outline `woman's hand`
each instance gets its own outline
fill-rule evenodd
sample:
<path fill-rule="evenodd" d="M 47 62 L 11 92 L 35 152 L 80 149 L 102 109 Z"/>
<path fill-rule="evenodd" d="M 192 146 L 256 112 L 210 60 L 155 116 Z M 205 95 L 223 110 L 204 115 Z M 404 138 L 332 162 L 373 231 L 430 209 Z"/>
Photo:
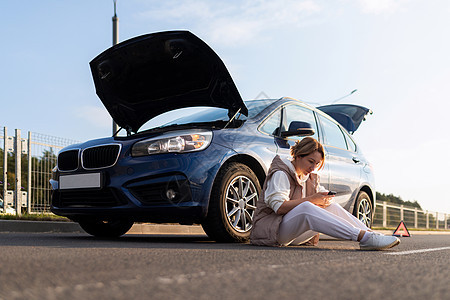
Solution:
<path fill-rule="evenodd" d="M 328 192 L 320 192 L 307 197 L 310 199 L 307 199 L 307 200 L 316 205 L 323 208 L 328 207 L 333 201 L 334 195 L 328 195 Z"/>
<path fill-rule="evenodd" d="M 328 192 L 320 192 L 307 197 L 300 199 L 292 200 L 288 201 L 284 201 L 282 205 L 280 206 L 276 212 L 278 214 L 284 215 L 298 205 L 305 201 L 308 201 L 320 207 L 324 208 L 329 206 L 333 201 L 334 195 L 328 195 Z"/>

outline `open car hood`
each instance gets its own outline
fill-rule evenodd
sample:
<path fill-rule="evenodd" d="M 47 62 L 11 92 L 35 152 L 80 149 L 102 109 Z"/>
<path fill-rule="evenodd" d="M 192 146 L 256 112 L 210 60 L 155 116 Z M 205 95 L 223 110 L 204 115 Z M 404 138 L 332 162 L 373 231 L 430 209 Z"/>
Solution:
<path fill-rule="evenodd" d="M 349 133 L 353 133 L 357 130 L 367 114 L 372 114 L 372 111 L 369 109 L 361 106 L 348 104 L 335 104 L 331 105 L 327 105 L 316 107 L 320 110 L 324 112 L 333 118 L 345 128 Z"/>
<path fill-rule="evenodd" d="M 144 35 L 127 40 L 106 50 L 91 61 L 90 66 L 97 94 L 112 117 L 117 124 L 128 131 L 137 132 L 144 123 L 156 116 L 168 111 L 180 108 L 198 106 L 210 106 L 228 109 L 230 118 L 238 111 L 246 115 L 248 111 L 225 65 L 215 52 L 205 43 L 193 34 L 187 31 L 171 31 Z"/>

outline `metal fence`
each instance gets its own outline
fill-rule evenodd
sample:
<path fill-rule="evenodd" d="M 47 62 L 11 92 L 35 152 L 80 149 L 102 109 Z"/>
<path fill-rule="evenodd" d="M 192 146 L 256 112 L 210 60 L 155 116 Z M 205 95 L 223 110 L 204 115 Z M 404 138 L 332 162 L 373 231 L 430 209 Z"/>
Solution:
<path fill-rule="evenodd" d="M 446 230 L 450 229 L 449 214 L 425 210 L 421 210 L 416 207 L 406 207 L 402 205 L 397 205 L 385 202 L 378 202 L 376 206 L 373 225 L 375 227 L 397 227 L 400 221 L 404 221 L 404 222 L 408 228 L 423 229 L 437 229 Z"/>
<path fill-rule="evenodd" d="M 9 135 L 7 127 L 1 127 L 3 133 L 0 137 L 0 166 L 3 176 L 0 204 L 0 212 L 16 214 L 20 215 L 25 212 L 30 213 L 37 213 L 48 212 L 50 207 L 51 189 L 49 181 L 51 177 L 51 171 L 56 165 L 58 152 L 63 148 L 78 141 L 31 132 L 28 133 L 26 138 L 21 138 L 21 129 L 15 129 L 14 135 Z"/>

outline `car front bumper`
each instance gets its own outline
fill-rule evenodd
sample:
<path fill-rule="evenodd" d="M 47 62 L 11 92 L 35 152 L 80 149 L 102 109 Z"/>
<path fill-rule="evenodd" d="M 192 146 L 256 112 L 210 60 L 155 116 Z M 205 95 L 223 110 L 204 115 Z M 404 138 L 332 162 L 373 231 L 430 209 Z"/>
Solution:
<path fill-rule="evenodd" d="M 73 172 L 61 172 L 59 176 L 67 175 L 101 173 L 102 183 L 100 188 L 87 188 L 61 189 L 58 176 L 50 181 L 53 188 L 51 209 L 53 213 L 71 218 L 76 221 L 85 218 L 109 219 L 114 218 L 128 218 L 134 221 L 151 222 L 170 222 L 188 224 L 201 222 L 202 218 L 206 216 L 211 189 L 216 175 L 223 161 L 233 152 L 229 149 L 212 143 L 205 151 L 179 154 L 173 153 L 154 155 L 143 157 L 132 157 L 128 155 L 122 155 L 115 165 L 109 168 L 97 170 L 85 170 L 79 169 Z"/>

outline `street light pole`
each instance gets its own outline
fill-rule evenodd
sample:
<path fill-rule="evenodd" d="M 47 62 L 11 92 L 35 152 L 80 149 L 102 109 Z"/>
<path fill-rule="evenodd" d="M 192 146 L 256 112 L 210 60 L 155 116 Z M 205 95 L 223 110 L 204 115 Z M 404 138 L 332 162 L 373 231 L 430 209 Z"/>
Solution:
<path fill-rule="evenodd" d="M 113 42 L 113 46 L 117 44 L 119 39 L 118 25 L 119 21 L 119 20 L 116 14 L 116 6 L 117 0 L 114 0 L 114 16 L 112 17 L 113 31 L 113 36 L 112 38 Z M 116 136 L 119 129 L 119 128 L 115 121 L 113 119 L 112 124 L 112 135 L 115 136 Z"/>
<path fill-rule="evenodd" d="M 355 89 L 348 94 L 341 97 L 330 102 L 330 104 L 324 104 L 317 102 L 308 102 L 310 101 L 306 102 L 311 105 L 319 106 L 326 105 L 330 105 L 335 103 L 351 95 L 356 92 L 357 92 L 357 89 Z"/>
<path fill-rule="evenodd" d="M 351 95 L 357 91 L 357 89 L 355 89 L 348 94 L 341 97 L 337 99 L 330 103 L 333 104 Z"/>

